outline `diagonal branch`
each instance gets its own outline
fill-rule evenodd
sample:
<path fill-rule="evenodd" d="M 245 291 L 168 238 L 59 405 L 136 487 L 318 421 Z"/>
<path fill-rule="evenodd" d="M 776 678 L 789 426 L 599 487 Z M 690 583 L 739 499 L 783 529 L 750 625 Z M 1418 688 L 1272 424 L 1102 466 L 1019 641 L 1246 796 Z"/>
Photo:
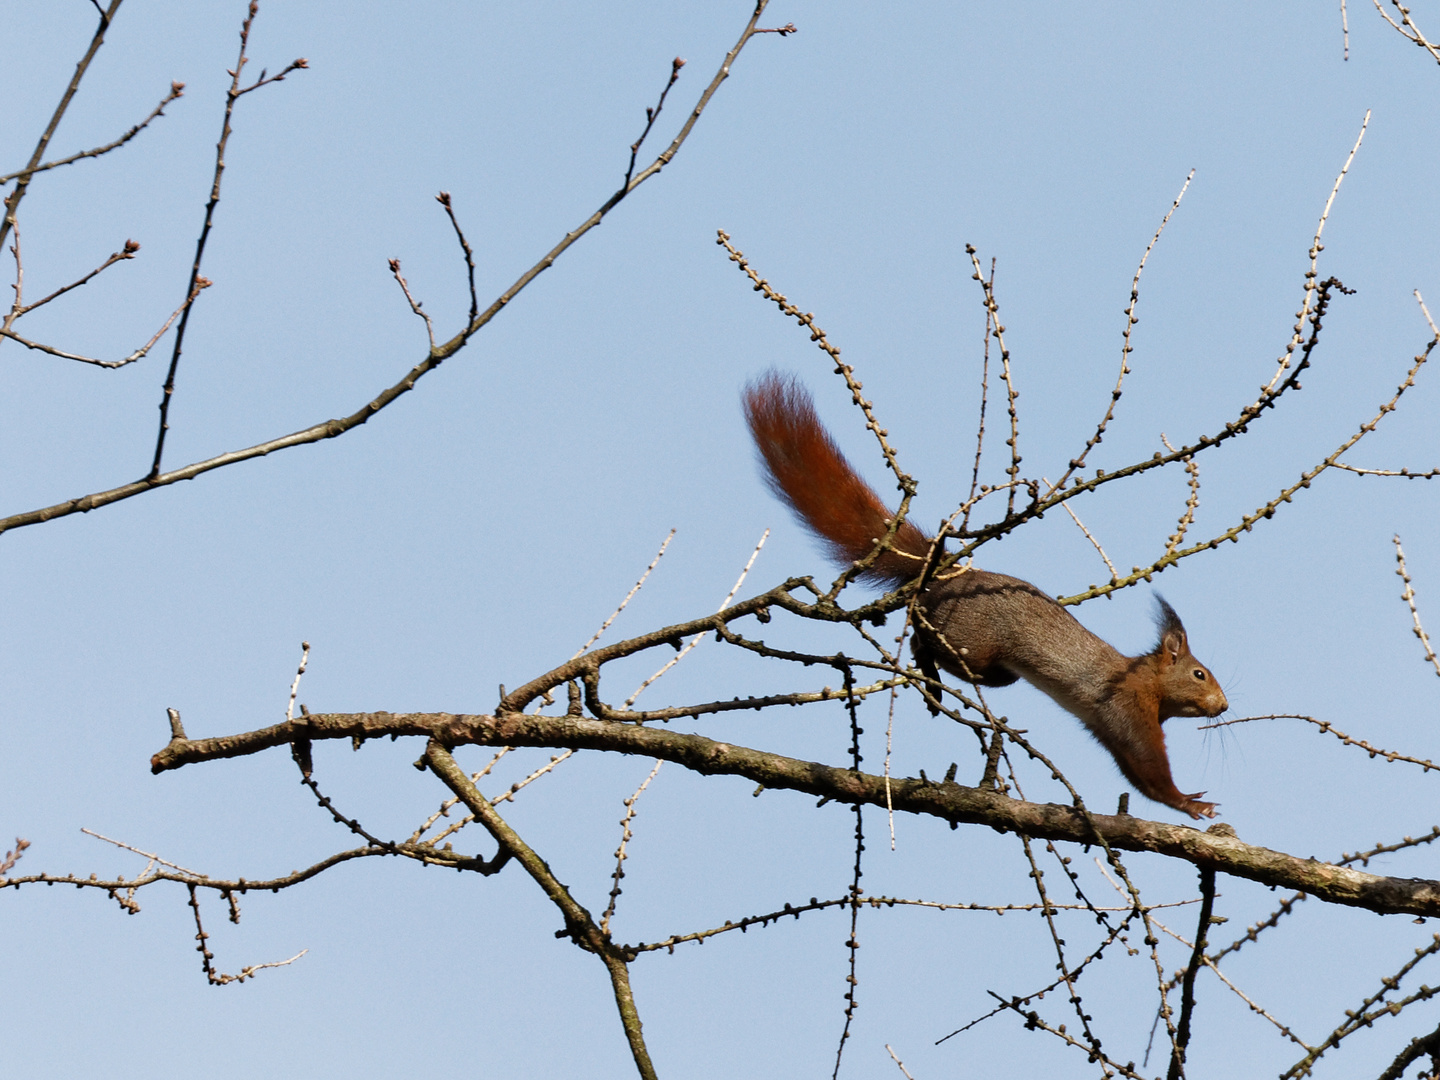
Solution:
<path fill-rule="evenodd" d="M 15 214 L 28 189 L 30 179 L 40 164 L 48 145 L 75 95 L 90 64 L 104 41 L 104 35 L 124 0 L 111 0 L 109 8 L 101 12 L 100 21 L 86 53 L 82 57 L 47 126 L 40 138 L 25 169 L 19 175 L 16 186 L 5 202 L 3 219 L 0 219 L 0 248 L 4 242 L 15 222 Z"/>
<path fill-rule="evenodd" d="M 567 887 L 557 880 L 546 862 L 515 833 L 474 785 L 440 741 L 431 739 L 422 760 L 466 805 L 499 844 L 502 851 L 516 860 L 537 883 L 560 911 L 565 922 L 565 934 L 581 948 L 594 953 L 604 962 L 611 977 L 616 1002 L 637 1069 L 644 1080 L 655 1080 L 656 1074 L 643 1040 L 641 1025 L 629 981 L 628 960 L 596 923 L 588 911 L 572 897 Z"/>
<path fill-rule="evenodd" d="M 164 113 L 165 107 L 183 95 L 184 82 L 172 81 L 170 91 L 143 121 L 133 126 L 121 136 L 109 143 L 41 164 L 7 175 L 0 176 L 0 185 L 22 178 L 27 180 L 35 174 L 77 162 L 84 159 L 102 156 L 126 144 Z"/>

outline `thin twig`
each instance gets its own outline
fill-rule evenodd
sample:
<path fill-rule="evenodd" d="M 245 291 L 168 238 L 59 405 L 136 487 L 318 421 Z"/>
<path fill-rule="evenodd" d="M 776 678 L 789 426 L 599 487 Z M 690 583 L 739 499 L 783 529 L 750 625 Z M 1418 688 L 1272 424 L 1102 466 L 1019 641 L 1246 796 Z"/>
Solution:
<path fill-rule="evenodd" d="M 6 321 L 6 328 L 15 319 L 52 301 L 70 291 L 86 284 L 96 276 L 116 263 L 132 259 L 141 247 L 137 242 L 127 239 L 121 250 L 110 254 L 101 264 L 75 281 L 61 287 L 39 300 L 29 304 L 21 304 L 17 287 L 16 303 Z M 16 257 L 18 266 L 19 258 L 17 233 Z"/>
<path fill-rule="evenodd" d="M 991 279 L 987 281 L 982 275 L 975 248 L 967 243 L 965 250 L 970 258 L 973 270 L 972 277 L 981 284 L 984 304 L 994 337 L 1000 349 L 1001 375 L 1007 390 L 1007 400 L 1010 423 L 1010 438 L 1005 441 L 1011 452 L 1011 466 L 1005 470 L 1010 479 L 1007 516 L 1013 515 L 1015 490 L 1020 482 L 1019 469 L 1021 458 L 1018 443 L 1018 415 L 1016 405 L 1018 394 L 1013 384 L 1009 351 L 1004 341 L 1005 326 L 1000 325 L 998 307 L 993 287 L 993 270 Z"/>
<path fill-rule="evenodd" d="M 658 670 L 644 681 L 625 701 L 623 707 L 627 709 L 637 700 L 641 693 L 677 664 L 704 639 L 706 633 L 702 632 L 697 634 Z M 766 528 L 732 588 L 717 610 L 724 611 L 730 604 L 749 573 L 769 536 L 770 530 Z"/>
<path fill-rule="evenodd" d="M 1440 339 L 1440 328 L 1438 328 L 1425 303 L 1418 289 L 1412 291 L 1434 338 Z"/>
<path fill-rule="evenodd" d="M 1110 571 L 1112 582 L 1117 581 L 1119 577 L 1118 572 L 1099 541 L 1093 536 L 1074 511 L 1069 502 L 1065 502 L 1064 508 L 1077 526 L 1094 547 Z M 1042 482 L 1048 485 L 1049 481 L 1042 477 Z"/>
<path fill-rule="evenodd" d="M 976 435 L 976 445 L 971 484 L 964 508 L 960 527 L 962 531 L 968 527 L 970 511 L 975 503 L 979 484 L 978 478 L 982 459 L 988 398 L 988 371 L 993 315 L 987 304 L 985 310 L 985 329 L 983 341 L 981 386 L 981 396 Z M 996 272 L 997 260 L 992 257 L 988 286 L 993 290 Z"/>
<path fill-rule="evenodd" d="M 676 83 L 681 69 L 686 63 L 684 59 L 677 57 L 673 59 L 670 76 L 655 107 L 646 107 L 647 122 L 640 136 L 630 147 L 631 154 L 623 182 L 622 188 L 628 189 L 633 175 L 638 153 L 660 113 L 670 90 Z"/>
<path fill-rule="evenodd" d="M 469 322 L 473 324 L 478 314 L 478 299 L 475 282 L 475 270 L 474 253 L 466 238 L 453 209 L 450 193 L 442 190 L 436 197 L 445 210 L 455 232 L 465 257 L 471 303 L 469 313 Z"/>
<path fill-rule="evenodd" d="M 604 633 L 642 587 L 665 553 L 677 530 L 671 528 L 656 554 L 640 577 L 614 611 L 602 624 L 600 628 L 575 652 L 571 659 L 578 657 L 588 650 Z"/>
<path fill-rule="evenodd" d="M 1409 479 L 1433 479 L 1440 475 L 1440 467 L 1424 471 L 1413 471 L 1407 468 L 1403 468 L 1396 470 L 1372 469 L 1353 466 L 1340 462 L 1336 462 L 1333 467 L 1345 471 L 1364 476 L 1397 477 Z"/>
<path fill-rule="evenodd" d="M 907 1080 L 915 1080 L 905 1067 L 903 1063 L 895 1053 L 890 1044 L 886 1043 L 885 1048 L 897 1065 L 900 1070 Z"/>
<path fill-rule="evenodd" d="M 1432 649 L 1429 638 L 1422 624 L 1415 601 L 1415 596 L 1407 568 L 1404 554 L 1399 536 L 1395 534 L 1392 538 L 1396 551 L 1397 568 L 1396 572 L 1402 579 L 1405 588 L 1400 597 L 1406 602 L 1412 616 L 1415 634 L 1422 644 L 1426 656 L 1440 677 L 1440 660 Z"/>
<path fill-rule="evenodd" d="M 1357 137 L 1333 185 L 1320 216 L 1309 253 L 1310 265 L 1305 277 L 1306 285 L 1301 310 L 1296 313 L 1297 320 L 1284 352 L 1277 362 L 1277 369 L 1270 382 L 1261 389 L 1264 396 L 1272 393 L 1283 375 L 1289 369 L 1294 350 L 1299 347 L 1304 337 L 1304 328 L 1307 321 L 1311 319 L 1312 301 L 1317 300 L 1318 257 L 1323 248 L 1321 238 L 1335 199 L 1364 138 L 1371 112 L 1367 110 Z"/>
<path fill-rule="evenodd" d="M 240 85 L 241 76 L 248 59 L 248 36 L 258 12 L 258 0 L 251 0 L 241 29 L 239 54 L 226 95 L 221 134 L 216 146 L 216 156 L 211 189 L 196 247 L 180 319 L 159 407 L 160 419 L 152 465 L 146 479 L 153 486 L 159 479 L 165 441 L 169 429 L 168 412 L 174 395 L 175 381 L 189 319 L 195 300 L 203 287 L 201 269 L 208 237 L 213 226 L 215 210 L 220 200 L 222 178 L 225 167 L 225 151 L 232 131 L 231 120 L 236 102 L 242 95 L 269 83 L 281 81 L 290 71 L 307 67 L 304 58 L 295 60 L 276 76 L 267 80 L 263 70 L 256 83 L 242 89 Z"/>
<path fill-rule="evenodd" d="M 883 772 L 885 778 L 887 798 L 886 807 L 891 851 L 896 851 L 896 835 L 894 821 L 894 812 L 890 789 L 891 763 L 893 748 L 893 735 L 896 706 L 899 697 L 900 683 L 890 690 L 888 706 L 886 736 L 886 747 Z M 903 653 L 904 643 L 912 624 L 913 605 L 907 605 L 905 619 L 900 633 L 895 639 L 897 647 L 896 658 Z M 886 660 L 893 659 L 886 654 Z"/>
<path fill-rule="evenodd" d="M 864 846 L 863 803 L 855 802 L 853 806 L 854 822 L 854 856 L 852 880 L 849 890 L 850 926 L 846 942 L 848 957 L 848 974 L 846 980 L 844 1020 L 831 1080 L 838 1080 L 844 1050 L 850 1034 L 857 1006 L 858 916 L 860 908 L 862 868 Z M 861 770 L 862 759 L 859 742 L 861 731 L 858 717 L 857 700 L 850 692 L 854 685 L 853 672 L 849 664 L 840 664 L 844 679 L 851 736 L 851 769 L 858 774 Z"/>
<path fill-rule="evenodd" d="M 400 287 L 412 311 L 423 320 L 426 325 L 430 349 L 433 355 L 436 342 L 433 323 L 429 315 L 422 310 L 422 303 L 415 300 L 408 287 L 408 283 L 401 273 L 401 265 L 398 258 L 390 258 L 388 262 L 389 268 Z"/>
<path fill-rule="evenodd" d="M 627 846 L 632 837 L 631 823 L 636 815 L 635 803 L 653 780 L 664 763 L 663 759 L 656 759 L 653 767 L 647 776 L 630 796 L 624 800 L 625 813 L 620 822 L 622 826 L 622 835 L 620 843 L 615 853 L 616 865 L 612 877 L 612 886 L 609 896 L 609 900 L 600 922 L 601 931 L 607 936 L 610 932 L 610 923 L 615 911 L 619 895 L 622 891 L 620 883 L 624 876 L 624 863 L 627 857 Z"/>
<path fill-rule="evenodd" d="M 116 840 L 87 828 L 83 827 L 79 830 L 84 834 L 143 857 L 152 863 L 168 867 L 180 873 L 196 877 L 204 876 L 197 872 L 162 858 L 157 854 L 146 852 L 128 843 Z"/>
<path fill-rule="evenodd" d="M 0 248 L 2 248 L 11 228 L 15 225 L 16 212 L 27 191 L 32 176 L 39 166 L 50 141 L 58 127 L 94 57 L 103 43 L 105 34 L 124 0 L 111 0 L 109 7 L 100 13 L 100 21 L 86 52 L 78 63 L 75 71 L 38 142 L 26 167 L 18 176 L 16 186 L 5 201 L 3 218 L 0 218 Z M 99 11 L 99 2 L 93 1 Z"/>
<path fill-rule="evenodd" d="M 799 325 L 810 332 L 811 339 L 835 364 L 834 372 L 844 379 L 854 404 L 861 410 L 866 419 L 866 428 L 875 435 L 887 465 L 896 478 L 898 487 L 903 493 L 900 505 L 890 520 L 886 531 L 871 552 L 845 569 L 832 585 L 826 596 L 832 601 L 843 588 L 872 565 L 882 552 L 889 550 L 891 542 L 906 519 L 916 488 L 915 480 L 900 468 L 896 454 L 888 441 L 889 430 L 881 427 L 873 409 L 873 403 L 863 396 L 863 384 L 855 377 L 854 368 L 840 359 L 841 349 L 830 342 L 824 330 L 817 325 L 813 313 L 803 312 L 784 295 L 776 290 L 753 269 L 743 253 L 731 244 L 729 233 L 717 229 L 717 244 L 726 250 L 730 259 L 752 281 L 754 290 L 776 305 L 785 316 L 794 318 Z"/>
<path fill-rule="evenodd" d="M 0 186 L 21 177 L 27 179 L 36 174 L 76 162 L 83 159 L 98 157 L 117 149 L 127 143 L 147 127 L 154 120 L 163 115 L 166 106 L 183 95 L 184 82 L 172 81 L 170 91 L 143 121 L 133 126 L 124 134 L 110 143 L 77 153 L 65 158 L 55 160 L 7 175 L 0 176 Z"/>
<path fill-rule="evenodd" d="M 1125 314 L 1126 322 L 1123 334 L 1122 359 L 1120 371 L 1105 413 L 1079 455 L 1069 463 L 1069 467 L 1056 485 L 1049 487 L 1051 492 L 1064 487 L 1072 475 L 1082 469 L 1091 450 L 1101 442 L 1121 396 L 1125 376 L 1130 373 L 1129 360 L 1133 350 L 1132 341 L 1133 328 L 1139 321 L 1135 313 L 1138 302 L 1138 287 L 1149 257 L 1160 239 L 1169 221 L 1180 205 L 1195 174 L 1192 169 L 1147 246 L 1135 273 Z"/>
<path fill-rule="evenodd" d="M 1176 532 L 1167 538 L 1165 554 L 1173 554 L 1179 547 L 1193 522 L 1199 499 L 1199 467 L 1193 456 L 1181 459 L 1188 477 L 1188 494 L 1184 510 L 1178 519 Z M 1160 438 L 1167 450 L 1174 452 L 1173 448 L 1162 431 Z"/>
<path fill-rule="evenodd" d="M 1383 18 L 1403 36 L 1428 52 L 1440 63 L 1440 45 L 1430 42 L 1414 23 L 1410 16 L 1410 10 L 1401 4 L 1399 0 L 1390 0 L 1391 4 L 1401 14 L 1401 23 L 1397 23 L 1383 8 L 1378 0 L 1373 0 L 1377 9 Z"/>
<path fill-rule="evenodd" d="M 301 679 L 307 668 L 310 650 L 310 643 L 302 640 L 302 656 L 290 690 L 286 717 L 288 721 L 294 719 L 294 709 Z"/>
<path fill-rule="evenodd" d="M 1338 729 L 1329 721 L 1323 721 L 1311 716 L 1302 714 L 1266 714 L 1238 718 L 1201 725 L 1196 730 L 1210 730 L 1235 724 L 1259 720 L 1288 719 L 1297 719 L 1316 725 L 1320 733 L 1333 735 L 1344 744 L 1366 751 L 1370 758 L 1383 757 L 1387 762 L 1402 761 L 1420 766 L 1424 772 L 1440 771 L 1440 764 L 1374 746 L 1367 741 L 1351 737 Z"/>

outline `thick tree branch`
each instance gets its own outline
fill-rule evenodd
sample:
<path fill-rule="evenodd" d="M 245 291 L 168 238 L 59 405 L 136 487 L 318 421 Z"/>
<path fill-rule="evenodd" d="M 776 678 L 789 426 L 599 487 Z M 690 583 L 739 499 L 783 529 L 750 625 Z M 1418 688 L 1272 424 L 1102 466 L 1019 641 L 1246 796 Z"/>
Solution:
<path fill-rule="evenodd" d="M 655 1080 L 656 1074 L 642 1037 L 641 1024 L 629 980 L 628 959 L 596 922 L 589 912 L 555 876 L 548 865 L 500 816 L 441 742 L 432 738 L 425 751 L 424 762 L 466 805 L 501 847 L 501 852 L 518 862 L 560 910 L 565 923 L 565 934 L 580 947 L 599 956 L 609 972 L 617 1005 L 637 1069 L 643 1080 Z"/>
<path fill-rule="evenodd" d="M 313 714 L 263 729 L 212 739 L 175 738 L 151 759 L 155 774 L 197 762 L 248 755 L 300 739 L 364 739 L 406 735 L 430 738 L 447 747 L 468 744 L 575 748 L 667 759 L 705 775 L 740 775 L 774 789 L 792 789 L 842 802 L 887 806 L 887 777 L 756 750 L 694 734 L 566 716 L 508 713 L 499 715 L 430 713 L 399 713 Z M 1075 807 L 1019 801 L 988 790 L 922 778 L 888 778 L 888 800 L 896 812 L 919 814 L 1046 839 L 1084 844 L 1104 842 L 1115 849 L 1156 853 L 1269 886 L 1298 890 L 1324 901 L 1386 913 L 1440 916 L 1440 881 L 1382 877 L 1245 843 L 1223 824 L 1206 831 L 1132 817 L 1090 814 L 1098 834 Z"/>

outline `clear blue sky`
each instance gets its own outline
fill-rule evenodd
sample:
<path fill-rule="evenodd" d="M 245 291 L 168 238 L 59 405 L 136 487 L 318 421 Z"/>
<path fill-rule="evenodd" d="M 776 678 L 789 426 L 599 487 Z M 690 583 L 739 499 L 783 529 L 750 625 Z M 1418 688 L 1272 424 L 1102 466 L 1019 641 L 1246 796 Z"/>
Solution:
<path fill-rule="evenodd" d="M 1115 380 L 1131 275 L 1190 169 L 1196 178 L 1145 271 L 1128 393 L 1092 464 L 1110 468 L 1224 425 L 1270 377 L 1294 322 L 1316 220 L 1368 108 L 1371 126 L 1328 224 L 1320 268 L 1359 292 L 1335 303 L 1305 387 L 1238 444 L 1203 458 L 1196 537 L 1228 528 L 1375 413 L 1429 335 L 1411 290 L 1440 312 L 1440 66 L 1355 3 L 1346 63 L 1338 9 L 1310 4 L 1081 5 L 774 3 L 762 21 L 800 30 L 751 42 L 681 153 L 435 374 L 361 430 L 0 539 L 0 837 L 31 840 L 21 869 L 134 874 L 144 863 L 79 833 L 85 826 L 217 877 L 281 874 L 350 844 L 302 789 L 283 751 L 151 777 L 173 706 L 196 737 L 248 730 L 282 720 L 302 638 L 314 646 L 300 698 L 316 711 L 490 710 L 497 693 L 565 660 L 613 610 L 673 526 L 678 537 L 611 637 L 713 611 L 768 526 L 752 589 L 828 567 L 758 479 L 736 401 L 744 380 L 773 365 L 802 374 L 843 446 L 878 485 L 882 467 L 822 354 L 754 293 L 713 242 L 719 227 L 854 363 L 920 490 L 914 513 L 933 526 L 968 486 L 984 314 L 963 245 L 991 260 L 1018 383 L 1026 474 L 1058 475 L 1093 429 Z M 483 305 L 611 194 L 674 55 L 688 60 L 647 150 L 667 143 L 749 16 L 745 3 L 287 4 L 266 0 L 252 38 L 253 72 L 305 56 L 311 67 L 241 101 L 223 191 L 178 381 L 166 464 L 176 466 L 351 412 L 424 356 L 425 334 L 389 274 L 394 257 L 446 337 L 469 305 L 453 234 L 433 195 L 448 189 L 475 250 Z M 16 1077 L 165 1075 L 199 1066 L 214 1077 L 633 1076 L 601 966 L 552 934 L 559 917 L 519 872 L 483 879 L 372 859 L 278 896 L 248 896 L 238 928 L 207 907 L 218 965 L 229 970 L 310 950 L 295 966 L 216 991 L 200 975 L 183 889 L 151 888 L 133 918 L 100 895 L 36 887 L 0 894 L 0 1059 Z M 1309 712 L 1379 746 L 1440 756 L 1440 687 L 1411 633 L 1389 537 L 1402 534 L 1423 612 L 1440 634 L 1439 487 L 1330 473 L 1238 545 L 1186 562 L 1157 580 L 1240 715 Z M 183 296 L 244 4 L 128 1 L 52 146 L 59 155 L 113 139 L 181 79 L 186 96 L 124 150 L 38 177 L 20 210 L 27 296 L 39 297 L 135 238 L 140 255 L 16 327 L 65 349 L 119 358 L 145 340 Z M 851 862 L 849 810 L 666 766 L 640 803 L 616 935 L 639 941 L 845 891 Z M 916 1077 L 1089 1075 L 1083 1061 L 1001 1018 L 936 1048 L 933 1041 L 989 1008 L 986 990 L 1022 994 L 1049 980 L 1053 959 L 1039 926 L 1017 917 L 908 910 L 863 914 L 858 1013 L 844 1076 L 899 1076 L 883 1047 L 892 1043 Z M 835 912 L 640 960 L 633 979 L 652 1052 L 664 1077 L 828 1075 L 840 1029 L 847 925 Z M 1206 735 L 1177 720 L 1168 735 L 1178 784 L 1209 793 L 1245 841 L 1319 858 L 1430 830 L 1435 800 L 1419 769 L 1369 760 L 1293 721 L 1258 722 Z M 111 373 L 0 344 L 0 515 L 135 480 L 148 469 L 169 339 L 142 363 Z M 1312 903 L 1230 973 L 1306 1039 L 1320 1039 L 1431 930 Z M 652 763 L 583 755 L 506 812 L 592 911 L 603 909 L 623 805 Z M 902 818 L 893 854 L 871 813 L 866 890 L 948 902 L 1029 899 L 1014 841 Z M 0 173 L 21 168 L 94 27 L 83 0 L 0 0 L 7 59 L 0 67 Z M 380 834 L 407 836 L 443 794 L 406 744 L 316 748 L 320 784 Z M 1186 499 L 1183 473 L 1169 471 L 1075 506 L 1122 570 L 1156 557 Z M 1191 1075 L 1274 1075 L 1299 1056 L 1213 980 L 1204 980 Z M 1020 686 L 992 698 L 1104 810 L 1125 787 L 1102 751 L 1041 695 Z M 1054 513 L 980 559 L 1059 594 L 1108 575 L 1069 517 Z M 706 722 L 697 731 L 840 764 L 849 736 L 838 708 Z M 1436 372 L 1426 372 L 1403 408 L 1349 460 L 1381 468 L 1438 466 Z M 1142 955 L 1089 987 L 1106 1043 L 1123 1061 L 1144 1051 L 1154 975 Z M 971 741 L 907 701 L 897 720 L 894 771 L 980 775 Z M 645 698 L 651 705 L 790 685 L 705 643 Z M 1130 654 L 1152 644 L 1149 588 L 1082 606 L 1080 619 Z M 1321 1074 L 1363 1076 L 1436 1019 L 1432 1008 L 1357 1037 Z M 1130 864 L 1152 902 L 1193 896 L 1194 870 L 1135 857 Z M 1274 894 L 1223 878 L 1218 911 L 1240 928 L 1269 912 Z M 1424 850 L 1371 863 L 1375 872 L 1440 877 Z M 884 706 L 867 718 L 866 766 L 883 756 Z M 547 758 L 533 750 L 490 788 L 502 788 Z M 824 647 L 813 628 L 773 628 L 798 645 Z M 1440 36 L 1440 9 L 1416 7 L 1421 26 Z M 1035 771 L 1027 795 L 1064 798 Z"/>

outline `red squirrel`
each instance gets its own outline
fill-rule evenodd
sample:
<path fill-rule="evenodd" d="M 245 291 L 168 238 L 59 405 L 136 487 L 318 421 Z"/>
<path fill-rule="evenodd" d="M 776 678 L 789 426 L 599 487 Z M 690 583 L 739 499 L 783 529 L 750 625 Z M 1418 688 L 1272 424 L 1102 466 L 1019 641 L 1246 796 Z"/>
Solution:
<path fill-rule="evenodd" d="M 1171 606 L 1157 596 L 1159 639 L 1151 653 L 1128 658 L 1085 628 L 1060 604 L 1031 584 L 1017 578 L 961 566 L 936 575 L 922 591 L 914 649 L 920 669 L 933 674 L 935 665 L 967 681 L 989 687 L 1007 686 L 1022 677 L 1077 717 L 1109 752 L 1126 778 L 1145 796 L 1195 817 L 1215 817 L 1215 804 L 1179 791 L 1172 778 L 1161 723 L 1172 716 L 1215 717 L 1229 706 L 1212 673 L 1191 654 L 1183 625 Z M 809 392 L 794 379 L 772 372 L 745 387 L 743 408 L 772 489 L 822 541 L 835 561 L 846 566 L 869 556 L 892 525 L 892 516 L 871 487 L 857 474 L 818 419 Z M 933 541 L 907 519 L 862 575 L 870 580 L 894 586 L 918 577 L 932 553 Z"/>

